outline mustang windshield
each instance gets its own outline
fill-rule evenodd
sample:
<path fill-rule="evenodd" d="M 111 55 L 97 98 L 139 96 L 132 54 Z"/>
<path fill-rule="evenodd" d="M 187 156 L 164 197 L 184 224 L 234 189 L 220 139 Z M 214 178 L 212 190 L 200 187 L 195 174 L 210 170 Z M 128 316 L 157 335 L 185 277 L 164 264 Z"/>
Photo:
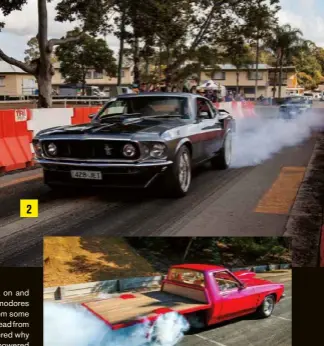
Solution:
<path fill-rule="evenodd" d="M 186 97 L 154 96 L 134 96 L 136 97 L 119 98 L 106 104 L 99 113 L 99 119 L 121 116 L 127 116 L 127 115 L 139 117 L 158 117 L 173 116 L 185 119 L 190 119 L 188 104 L 188 100 Z"/>

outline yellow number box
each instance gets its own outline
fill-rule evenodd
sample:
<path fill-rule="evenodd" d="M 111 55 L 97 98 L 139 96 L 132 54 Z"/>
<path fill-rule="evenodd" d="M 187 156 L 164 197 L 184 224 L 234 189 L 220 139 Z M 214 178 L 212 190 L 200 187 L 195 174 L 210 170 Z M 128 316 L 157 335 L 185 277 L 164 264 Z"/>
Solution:
<path fill-rule="evenodd" d="M 21 201 L 20 199 L 20 217 L 25 218 L 29 218 L 29 217 L 33 218 L 37 218 L 38 216 L 38 201 L 37 199 L 33 199 L 27 200 L 22 199 Z"/>

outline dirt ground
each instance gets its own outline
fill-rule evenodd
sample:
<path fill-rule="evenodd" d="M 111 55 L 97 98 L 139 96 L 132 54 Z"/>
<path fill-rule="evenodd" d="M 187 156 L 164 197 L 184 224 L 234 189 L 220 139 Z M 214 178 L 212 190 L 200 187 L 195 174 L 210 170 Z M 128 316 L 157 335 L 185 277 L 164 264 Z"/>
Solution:
<path fill-rule="evenodd" d="M 147 261 L 136 253 L 122 238 L 103 238 L 93 237 L 89 238 L 83 237 L 44 237 L 44 287 L 51 287 L 113 279 L 117 277 L 121 278 L 159 275 Z"/>

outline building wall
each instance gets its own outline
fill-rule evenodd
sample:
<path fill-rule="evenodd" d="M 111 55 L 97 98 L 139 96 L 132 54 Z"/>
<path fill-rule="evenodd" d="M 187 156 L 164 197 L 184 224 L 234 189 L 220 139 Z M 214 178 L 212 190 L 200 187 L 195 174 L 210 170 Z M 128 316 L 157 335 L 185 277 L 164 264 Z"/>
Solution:
<path fill-rule="evenodd" d="M 17 79 L 18 75 L 14 74 L 0 74 L 0 77 L 4 77 L 4 85 L 1 85 L 0 88 L 0 95 L 4 95 L 13 96 L 19 95 L 18 84 Z"/>
<path fill-rule="evenodd" d="M 228 70 L 226 71 L 220 71 L 212 76 L 211 73 L 205 72 L 201 72 L 201 81 L 212 79 L 228 88 L 236 88 L 236 71 Z M 255 79 L 250 79 L 249 72 L 246 70 L 239 72 L 239 92 L 245 95 L 246 98 L 254 98 Z M 269 77 L 269 70 L 260 70 L 261 75 L 262 79 L 259 79 L 258 82 L 257 97 L 262 95 L 265 97 L 271 97 L 273 93 L 272 90 L 271 81 Z M 290 70 L 287 74 L 287 79 L 283 82 L 287 85 L 282 85 L 281 90 L 281 95 L 282 97 L 286 96 L 286 87 L 296 87 L 297 83 L 296 73 Z M 277 85 L 276 96 L 278 96 L 278 87 Z M 215 79 L 211 77 L 218 77 Z"/>
<path fill-rule="evenodd" d="M 117 83 L 117 78 L 111 78 L 107 75 L 103 74 L 102 78 L 92 78 L 86 79 L 86 83 L 90 85 L 95 85 L 99 86 L 104 85 L 116 85 Z M 55 69 L 55 73 L 52 80 L 52 84 L 55 85 L 64 84 L 64 79 L 61 74 L 59 70 L 60 69 Z M 132 79 L 131 72 L 129 68 L 125 69 L 123 69 L 124 73 L 124 75 L 121 80 L 122 85 L 123 84 L 130 84 L 132 83 Z"/>

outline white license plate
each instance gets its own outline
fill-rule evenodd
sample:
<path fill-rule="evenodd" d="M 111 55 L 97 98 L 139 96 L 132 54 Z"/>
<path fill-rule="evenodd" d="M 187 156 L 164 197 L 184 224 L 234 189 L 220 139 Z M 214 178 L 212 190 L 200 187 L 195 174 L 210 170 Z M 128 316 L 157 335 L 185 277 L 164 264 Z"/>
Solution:
<path fill-rule="evenodd" d="M 71 173 L 71 177 L 76 179 L 80 179 L 97 180 L 102 180 L 102 173 L 99 171 L 92 171 L 76 170 L 72 170 Z"/>

